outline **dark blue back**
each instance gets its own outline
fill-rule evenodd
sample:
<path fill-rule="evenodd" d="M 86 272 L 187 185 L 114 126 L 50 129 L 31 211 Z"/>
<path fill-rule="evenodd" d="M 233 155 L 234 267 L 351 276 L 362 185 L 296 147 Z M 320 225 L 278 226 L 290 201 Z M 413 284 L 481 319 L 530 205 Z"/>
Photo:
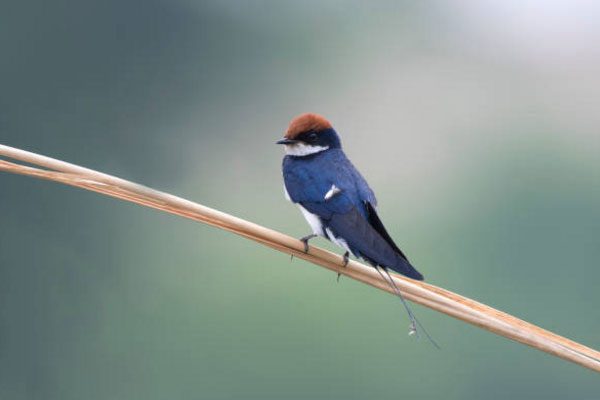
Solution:
<path fill-rule="evenodd" d="M 376 200 L 373 192 L 365 180 L 348 159 L 341 149 L 332 149 L 309 156 L 301 157 L 285 156 L 283 162 L 283 173 L 286 189 L 292 201 L 296 203 L 301 203 L 310 212 L 318 215 L 324 219 L 329 219 L 332 213 L 339 213 L 343 214 L 349 211 L 352 207 L 356 207 L 363 216 L 367 219 L 367 211 L 364 202 L 369 202 L 375 206 Z M 325 202 L 324 197 L 334 184 L 342 192 Z"/>

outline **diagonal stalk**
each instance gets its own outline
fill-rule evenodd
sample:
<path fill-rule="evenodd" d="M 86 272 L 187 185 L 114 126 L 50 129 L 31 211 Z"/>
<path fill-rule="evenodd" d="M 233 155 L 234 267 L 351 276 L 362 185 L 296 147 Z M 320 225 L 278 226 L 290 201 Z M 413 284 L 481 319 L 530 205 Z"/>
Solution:
<path fill-rule="evenodd" d="M 350 261 L 345 268 L 343 257 L 311 245 L 308 253 L 304 253 L 304 245 L 301 241 L 281 233 L 202 205 L 119 178 L 48 157 L 0 144 L 0 156 L 37 166 L 32 167 L 0 159 L 0 171 L 35 177 L 89 190 L 208 224 L 234 233 L 282 252 L 290 254 L 390 293 L 394 294 L 388 282 L 384 281 L 375 269 L 355 261 Z M 439 287 L 393 274 L 393 280 L 406 299 L 513 340 L 596 371 L 600 373 L 600 352 L 507 314 L 488 306 Z"/>

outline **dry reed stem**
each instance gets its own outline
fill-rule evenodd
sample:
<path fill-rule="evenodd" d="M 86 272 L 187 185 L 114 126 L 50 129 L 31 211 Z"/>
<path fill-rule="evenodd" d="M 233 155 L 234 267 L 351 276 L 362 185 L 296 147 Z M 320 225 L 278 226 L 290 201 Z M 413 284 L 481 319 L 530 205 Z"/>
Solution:
<path fill-rule="evenodd" d="M 311 246 L 308 253 L 303 253 L 303 245 L 299 240 L 267 228 L 181 198 L 99 172 L 33 153 L 0 144 L 0 156 L 42 167 L 43 169 L 0 160 L 0 171 L 36 177 L 96 192 L 208 224 L 237 234 L 282 252 L 295 256 L 393 294 L 393 290 L 373 268 L 351 260 L 347 267 L 343 267 L 342 257 L 326 250 Z M 407 299 L 497 334 L 591 369 L 600 372 L 600 352 L 536 326 L 483 304 L 438 287 L 394 274 L 393 279 Z"/>

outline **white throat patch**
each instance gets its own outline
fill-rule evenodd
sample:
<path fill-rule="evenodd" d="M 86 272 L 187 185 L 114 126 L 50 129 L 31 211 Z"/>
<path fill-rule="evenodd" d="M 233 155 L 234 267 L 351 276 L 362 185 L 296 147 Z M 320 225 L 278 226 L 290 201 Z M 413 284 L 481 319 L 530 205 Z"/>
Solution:
<path fill-rule="evenodd" d="M 300 142 L 293 144 L 289 145 L 285 145 L 285 151 L 287 155 L 296 156 L 305 156 L 321 152 L 329 149 L 329 146 L 314 146 L 310 145 Z"/>

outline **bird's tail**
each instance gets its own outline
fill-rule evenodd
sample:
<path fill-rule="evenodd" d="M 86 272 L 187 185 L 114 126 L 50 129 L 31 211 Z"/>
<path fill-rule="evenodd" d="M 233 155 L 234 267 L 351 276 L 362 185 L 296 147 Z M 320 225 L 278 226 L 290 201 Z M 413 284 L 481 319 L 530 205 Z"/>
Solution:
<path fill-rule="evenodd" d="M 389 280 L 390 285 L 402 303 L 406 310 L 410 320 L 410 326 L 409 335 L 415 334 L 418 339 L 420 337 L 419 332 L 419 328 L 431 344 L 439 350 L 440 347 L 423 326 L 416 317 L 402 295 L 399 289 L 395 283 L 388 270 L 384 267 L 375 266 L 375 268 L 383 279 L 387 281 Z M 382 269 L 387 276 L 387 280 L 381 271 Z M 420 275 L 414 268 L 412 269 Z"/>
<path fill-rule="evenodd" d="M 422 280 L 424 279 L 423 275 L 416 270 L 408 261 L 407 259 L 398 254 L 396 263 L 393 265 L 385 266 L 401 274 L 413 279 L 418 280 Z"/>

